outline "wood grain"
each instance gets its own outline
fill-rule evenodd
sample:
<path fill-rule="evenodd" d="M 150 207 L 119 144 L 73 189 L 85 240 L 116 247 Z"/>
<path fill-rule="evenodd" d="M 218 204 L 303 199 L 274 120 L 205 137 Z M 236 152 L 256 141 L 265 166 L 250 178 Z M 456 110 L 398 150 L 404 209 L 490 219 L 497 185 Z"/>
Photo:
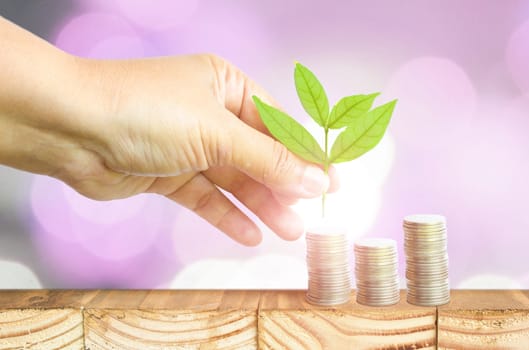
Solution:
<path fill-rule="evenodd" d="M 406 303 L 405 292 L 401 291 L 401 302 L 395 306 L 374 308 L 356 304 L 354 291 L 350 303 L 334 308 L 312 306 L 305 301 L 305 291 L 271 291 L 262 293 L 259 312 L 258 337 L 260 349 L 418 349 L 435 349 L 436 343 L 436 308 L 417 307 Z"/>
<path fill-rule="evenodd" d="M 259 299 L 259 292 L 247 291 L 100 291 L 87 305 L 85 311 L 85 340 L 87 348 L 92 350 L 101 349 L 247 349 L 257 349 L 257 310 Z"/>
<path fill-rule="evenodd" d="M 0 290 L 0 310 L 17 309 L 61 309 L 65 308 L 78 309 L 82 308 L 99 293 L 98 291 L 88 290 Z"/>
<path fill-rule="evenodd" d="M 1 291 L 0 296 L 0 349 L 84 349 L 83 333 L 82 302 L 90 298 L 89 294 L 82 291 Z"/>
<path fill-rule="evenodd" d="M 438 313 L 438 335 L 439 349 L 529 349 L 529 291 L 516 291 L 478 290 L 472 291 L 467 290 L 463 291 L 452 291 L 450 304 L 440 307 Z"/>
<path fill-rule="evenodd" d="M 269 349 L 434 349 L 437 338 L 440 349 L 529 349 L 529 291 L 452 291 L 452 302 L 437 309 L 413 306 L 406 303 L 404 290 L 399 305 L 382 308 L 365 307 L 354 302 L 354 291 L 350 303 L 334 308 L 312 306 L 305 301 L 305 291 L 148 291 L 144 290 L 70 291 L 50 290 L 18 291 L 0 291 L 0 349 Z"/>

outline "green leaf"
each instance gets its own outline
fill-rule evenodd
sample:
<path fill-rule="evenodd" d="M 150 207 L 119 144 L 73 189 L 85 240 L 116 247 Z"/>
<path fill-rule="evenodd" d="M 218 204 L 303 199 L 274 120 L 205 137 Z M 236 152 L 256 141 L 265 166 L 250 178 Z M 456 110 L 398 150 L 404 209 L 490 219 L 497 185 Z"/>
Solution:
<path fill-rule="evenodd" d="M 310 133 L 298 122 L 283 112 L 261 101 L 257 96 L 253 96 L 254 102 L 265 125 L 272 135 L 288 149 L 300 157 L 308 161 L 321 164 L 325 162 L 326 156 L 318 143 Z"/>
<path fill-rule="evenodd" d="M 327 96 L 321 84 L 313 73 L 307 68 L 299 63 L 296 63 L 294 75 L 296 89 L 300 100 L 306 112 L 321 126 L 326 126 L 329 113 L 329 105 Z"/>
<path fill-rule="evenodd" d="M 371 107 L 375 98 L 379 95 L 379 92 L 367 95 L 355 95 L 342 98 L 333 108 L 328 119 L 327 127 L 331 129 L 338 129 L 350 125 L 356 118 L 360 117 L 368 111 Z"/>
<path fill-rule="evenodd" d="M 363 117 L 355 119 L 355 123 L 344 130 L 337 138 L 331 149 L 330 163 L 338 163 L 352 160 L 359 157 L 376 146 L 382 138 L 387 128 L 397 100 L 393 100 L 366 113 Z"/>

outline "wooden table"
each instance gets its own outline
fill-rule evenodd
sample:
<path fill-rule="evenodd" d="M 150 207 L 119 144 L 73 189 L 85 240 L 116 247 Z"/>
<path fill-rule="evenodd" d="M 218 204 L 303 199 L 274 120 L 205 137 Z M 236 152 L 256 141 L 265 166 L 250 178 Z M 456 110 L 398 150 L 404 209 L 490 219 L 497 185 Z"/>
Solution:
<path fill-rule="evenodd" d="M 350 303 L 337 307 L 314 307 L 304 300 L 304 291 L 228 291 L 212 290 L 190 291 L 168 290 L 37 290 L 33 291 L 0 291 L 0 349 L 263 349 L 437 349 L 529 349 L 529 291 L 452 291 L 452 303 L 439 307 L 419 307 L 407 304 L 403 290 L 400 303 L 394 306 L 381 308 L 368 307 L 356 304 L 353 291 Z"/>

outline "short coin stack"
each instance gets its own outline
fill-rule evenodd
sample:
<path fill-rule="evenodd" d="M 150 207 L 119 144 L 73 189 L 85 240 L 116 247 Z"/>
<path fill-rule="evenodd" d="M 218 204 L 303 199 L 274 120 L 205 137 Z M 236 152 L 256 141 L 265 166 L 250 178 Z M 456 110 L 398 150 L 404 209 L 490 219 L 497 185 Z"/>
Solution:
<path fill-rule="evenodd" d="M 398 263 L 397 246 L 395 241 L 390 239 L 373 238 L 371 239 L 364 239 L 356 242 L 354 246 L 355 258 L 355 267 L 357 294 L 357 302 L 364 305 L 373 306 L 385 306 L 395 304 L 399 302 L 400 296 L 398 270 Z"/>
<path fill-rule="evenodd" d="M 442 305 L 448 303 L 450 299 L 450 293 L 448 273 L 447 234 L 445 217 L 438 215 L 411 215 L 404 218 L 403 226 L 405 235 L 405 241 L 404 245 L 406 256 L 407 301 L 412 304 L 422 306 L 431 306 Z"/>
<path fill-rule="evenodd" d="M 337 305 L 349 302 L 351 291 L 351 274 L 349 260 L 349 245 L 347 237 L 345 233 L 328 234 L 313 233 L 307 232 L 306 236 L 307 248 L 307 261 L 309 278 L 308 287 L 308 291 L 306 297 L 308 302 L 318 305 Z"/>

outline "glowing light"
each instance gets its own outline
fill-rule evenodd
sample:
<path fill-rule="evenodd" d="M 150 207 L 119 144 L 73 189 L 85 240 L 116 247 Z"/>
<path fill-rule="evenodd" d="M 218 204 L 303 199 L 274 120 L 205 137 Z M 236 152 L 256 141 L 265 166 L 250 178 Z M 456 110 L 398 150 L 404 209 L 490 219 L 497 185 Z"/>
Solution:
<path fill-rule="evenodd" d="M 479 274 L 468 278 L 461 282 L 457 287 L 461 289 L 520 289 L 521 287 L 519 283 L 511 278 L 500 275 L 488 274 Z"/>
<path fill-rule="evenodd" d="M 353 161 L 335 165 L 340 176 L 341 188 L 337 193 L 327 194 L 326 207 L 326 216 L 327 220 L 347 229 L 350 239 L 353 240 L 366 234 L 375 222 L 381 203 L 381 189 L 392 166 L 394 155 L 394 147 L 391 137 L 388 133 L 377 147 L 362 157 Z M 293 207 L 302 217 L 305 221 L 307 226 L 315 225 L 321 216 L 321 198 L 309 200 L 302 200 Z M 318 127 L 311 125 L 314 123 L 307 123 L 306 128 L 315 135 L 318 131 Z"/>
<path fill-rule="evenodd" d="M 307 277 L 306 266 L 303 260 L 298 259 L 283 255 L 273 254 L 265 254 L 247 260 L 225 259 L 206 259 L 197 261 L 187 266 L 179 272 L 171 284 L 171 288 L 184 289 L 257 289 L 301 289 L 307 287 Z"/>
<path fill-rule="evenodd" d="M 528 273 L 524 275 L 520 278 L 520 287 L 524 289 L 529 289 L 529 273 Z"/>
<path fill-rule="evenodd" d="M 179 289 L 230 289 L 232 285 L 231 280 L 233 276 L 240 267 L 240 263 L 235 260 L 225 259 L 205 259 L 203 260 L 199 260 L 184 267 L 176 276 L 170 284 L 170 288 Z"/>
<path fill-rule="evenodd" d="M 303 289 L 307 287 L 308 280 L 306 264 L 304 260 L 288 256 L 271 253 L 272 254 L 264 254 L 251 259 L 244 263 L 242 268 L 237 271 L 232 280 L 233 288 L 240 289 L 251 289 L 255 288 L 268 289 Z"/>
<path fill-rule="evenodd" d="M 0 289 L 38 289 L 43 288 L 38 278 L 32 270 L 26 266 L 20 263 L 11 261 L 0 260 Z"/>

